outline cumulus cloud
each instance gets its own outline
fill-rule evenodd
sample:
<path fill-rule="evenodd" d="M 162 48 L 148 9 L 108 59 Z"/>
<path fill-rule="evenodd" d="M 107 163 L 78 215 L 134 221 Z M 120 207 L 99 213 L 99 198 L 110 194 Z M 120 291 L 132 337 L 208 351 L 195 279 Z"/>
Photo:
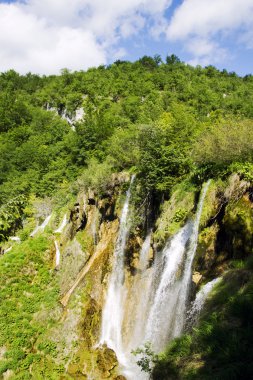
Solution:
<path fill-rule="evenodd" d="M 234 42 L 247 41 L 248 47 L 250 47 L 250 37 L 253 26 L 253 0 L 184 0 L 182 4 L 177 8 L 172 18 L 167 26 L 164 30 L 169 41 L 181 41 L 186 50 L 194 56 L 190 63 L 207 64 L 221 62 L 229 56 L 229 52 L 224 48 L 223 43 L 226 39 L 226 37 L 231 35 L 236 32 L 237 36 Z"/>
<path fill-rule="evenodd" d="M 72 69 L 79 69 L 105 62 L 106 59 L 104 50 L 97 42 L 93 34 L 87 31 L 81 29 L 62 26 L 49 25 L 44 18 L 39 18 L 35 15 L 30 13 L 26 13 L 22 7 L 18 7 L 14 5 L 0 5 L 0 64 L 1 72 L 13 68 L 19 72 L 24 73 L 29 71 L 48 74 L 57 72 L 63 67 L 68 67 Z"/>
<path fill-rule="evenodd" d="M 150 24 L 155 25 L 170 5 L 172 0 L 106 0 L 27 0 L 26 2 L 18 1 L 11 4 L 0 4 L 0 72 L 12 68 L 22 73 L 29 71 L 46 74 L 57 73 L 63 66 L 72 70 L 85 69 L 91 66 L 107 63 L 109 57 L 123 57 L 125 50 L 120 44 L 123 39 L 136 34 Z"/>
<path fill-rule="evenodd" d="M 18 0 L 12 4 L 0 2 L 0 72 L 13 68 L 19 72 L 24 73 L 30 71 L 43 74 L 58 73 L 61 68 L 66 67 L 73 71 L 108 63 L 114 59 L 127 57 L 127 48 L 123 41 L 132 37 L 134 46 L 137 36 L 142 35 L 158 40 L 163 35 L 167 36 L 168 50 L 171 42 L 176 43 L 191 56 L 191 63 L 204 65 L 219 63 L 229 58 L 231 53 L 226 49 L 226 38 L 236 32 L 234 43 L 240 44 L 249 49 L 253 49 L 253 0 L 183 0 L 176 8 L 171 17 L 167 11 L 174 0 L 39 0 Z"/>

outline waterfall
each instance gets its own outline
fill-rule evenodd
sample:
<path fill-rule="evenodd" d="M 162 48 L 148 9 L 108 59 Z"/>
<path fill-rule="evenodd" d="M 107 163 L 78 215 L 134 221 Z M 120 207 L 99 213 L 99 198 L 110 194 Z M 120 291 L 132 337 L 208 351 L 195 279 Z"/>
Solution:
<path fill-rule="evenodd" d="M 145 339 L 151 342 L 153 349 L 158 352 L 166 347 L 167 341 L 181 335 L 185 322 L 186 311 L 191 281 L 192 264 L 197 246 L 199 224 L 205 197 L 210 181 L 208 181 L 203 188 L 194 222 L 188 221 L 184 227 L 179 231 L 165 247 L 160 258 L 161 263 L 155 263 L 157 275 L 162 271 L 159 283 L 155 295 L 154 301 L 148 319 Z"/>
<path fill-rule="evenodd" d="M 115 351 L 121 368 L 121 373 L 129 380 L 145 380 L 149 377 L 136 365 L 131 351 L 150 341 L 153 351 L 158 352 L 164 349 L 168 341 L 181 334 L 185 326 L 187 305 L 188 306 L 192 272 L 192 264 L 197 246 L 198 232 L 203 205 L 210 180 L 203 187 L 194 220 L 189 220 L 166 244 L 163 250 L 156 255 L 153 265 L 149 268 L 149 255 L 151 239 L 151 232 L 147 236 L 140 251 L 138 270 L 128 290 L 124 282 L 124 252 L 128 231 L 126 223 L 130 197 L 130 188 L 128 193 L 121 217 L 119 235 L 115 250 L 115 260 L 109 284 L 107 297 L 102 316 L 102 331 L 100 343 L 105 343 Z"/>
<path fill-rule="evenodd" d="M 54 241 L 56 253 L 55 260 L 55 268 L 57 268 L 59 266 L 60 262 L 60 252 L 58 244 L 56 240 Z"/>
<path fill-rule="evenodd" d="M 139 273 L 135 277 L 131 288 L 129 291 L 132 297 L 132 308 L 127 316 L 128 324 L 132 326 L 129 339 L 127 345 L 129 352 L 134 348 L 143 343 L 143 336 L 145 328 L 145 324 L 142 322 L 146 320 L 148 314 L 150 303 L 150 297 L 151 291 L 153 267 L 149 268 L 148 269 L 150 257 L 151 239 L 151 230 L 146 237 L 143 243 L 140 254 L 139 259 L 139 266 L 138 264 Z M 142 292 L 140 296 L 140 288 Z"/>
<path fill-rule="evenodd" d="M 97 225 L 98 225 L 99 217 L 98 210 L 96 207 L 93 212 L 91 225 L 90 228 L 93 239 L 93 243 L 95 247 L 96 246 L 98 242 Z"/>
<path fill-rule="evenodd" d="M 3 253 L 4 254 L 5 254 L 11 251 L 13 247 L 11 245 L 10 247 L 4 250 Z"/>
<path fill-rule="evenodd" d="M 13 236 L 9 237 L 9 240 L 19 242 L 20 244 L 21 240 L 20 237 L 16 236 Z"/>
<path fill-rule="evenodd" d="M 30 235 L 30 237 L 32 237 L 37 233 L 40 231 L 43 232 L 45 228 L 49 222 L 52 216 L 52 214 L 50 214 L 44 221 L 41 225 L 39 225 L 34 229 Z"/>
<path fill-rule="evenodd" d="M 171 336 L 174 338 L 181 334 L 185 324 L 186 315 L 186 311 L 189 299 L 189 295 L 192 277 L 192 265 L 195 254 L 197 247 L 198 236 L 200 220 L 204 201 L 210 183 L 210 179 L 203 187 L 198 206 L 197 211 L 195 218 L 188 248 L 184 267 L 182 279 L 180 285 L 180 294 L 179 298 L 175 312 L 175 322 L 174 329 Z"/>
<path fill-rule="evenodd" d="M 183 266 L 186 245 L 192 233 L 192 223 L 188 222 L 172 239 L 165 247 L 160 258 L 159 256 L 154 264 L 154 279 L 153 286 L 155 287 L 157 281 L 158 284 L 152 306 L 147 321 L 145 336 L 145 340 L 152 342 L 152 348 L 156 351 L 163 349 L 169 339 L 174 337 L 175 333 L 174 332 L 177 321 L 176 322 L 176 317 L 182 318 L 182 315 L 177 316 L 177 306 L 179 302 L 181 286 Z"/>
<path fill-rule="evenodd" d="M 125 247 L 129 230 L 129 224 L 127 223 L 131 190 L 131 186 L 135 177 L 133 175 L 126 195 L 126 199 L 124 204 L 120 221 L 119 233 L 114 252 L 114 261 L 111 276 L 110 275 L 108 290 L 102 316 L 102 325 L 100 343 L 102 344 L 106 343 L 108 347 L 114 350 L 117 355 L 119 362 L 124 361 L 124 355 L 122 345 L 122 336 L 121 331 L 123 315 L 125 293 L 124 282 L 124 255 Z"/>
<path fill-rule="evenodd" d="M 124 363 L 121 362 L 122 368 L 122 373 L 127 379 L 131 380 L 135 379 L 142 380 L 147 380 L 148 377 L 146 373 L 142 372 L 140 368 L 136 363 L 136 359 L 131 352 L 134 349 L 140 346 L 143 342 L 145 331 L 145 325 L 150 308 L 152 297 L 152 282 L 154 269 L 152 265 L 150 268 L 150 260 L 151 240 L 152 232 L 150 231 L 147 235 L 143 243 L 139 256 L 138 271 L 134 278 L 131 286 L 128 290 L 128 295 L 125 308 L 124 322 L 122 328 L 124 355 Z"/>
<path fill-rule="evenodd" d="M 142 246 L 141 253 L 140 251 L 139 264 L 139 269 L 142 271 L 144 271 L 147 267 L 149 263 L 149 256 L 151 241 L 151 230 L 146 237 Z"/>
<path fill-rule="evenodd" d="M 189 310 L 187 313 L 187 323 L 188 327 L 192 327 L 197 321 L 200 313 L 203 307 L 206 300 L 216 284 L 222 279 L 218 277 L 209 282 L 202 287 L 197 294 L 194 301 L 193 301 Z"/>
<path fill-rule="evenodd" d="M 63 230 L 67 224 L 68 222 L 67 218 L 67 214 L 65 214 L 61 223 L 59 227 L 53 232 L 58 233 L 60 233 L 60 235 L 63 231 Z"/>

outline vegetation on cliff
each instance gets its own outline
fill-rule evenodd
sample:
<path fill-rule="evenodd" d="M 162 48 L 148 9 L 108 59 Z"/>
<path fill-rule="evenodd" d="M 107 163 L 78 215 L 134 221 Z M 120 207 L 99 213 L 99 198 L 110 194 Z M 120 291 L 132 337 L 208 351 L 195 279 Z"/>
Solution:
<path fill-rule="evenodd" d="M 249 344 L 252 334 L 252 267 L 251 263 L 253 231 L 252 219 L 253 145 L 253 78 L 250 74 L 242 78 L 225 70 L 220 71 L 211 66 L 194 68 L 170 56 L 163 62 L 151 57 L 144 57 L 136 62 L 117 61 L 113 64 L 74 73 L 64 70 L 60 76 L 41 77 L 30 74 L 22 76 L 13 71 L 0 74 L 0 253 L 0 285 L 2 302 L 0 308 L 0 377 L 8 372 L 11 379 L 60 379 L 84 378 L 85 374 L 100 363 L 105 372 L 96 372 L 97 376 L 116 376 L 116 360 L 113 352 L 90 352 L 98 337 L 104 280 L 110 268 L 109 254 L 113 249 L 122 194 L 129 175 L 114 176 L 121 171 L 137 174 L 133 189 L 133 221 L 130 237 L 138 249 L 147 230 L 154 227 L 154 248 L 162 247 L 167 239 L 177 231 L 194 212 L 202 183 L 209 178 L 213 178 L 202 215 L 199 242 L 193 270 L 201 272 L 203 282 L 228 271 L 222 283 L 218 285 L 198 326 L 194 331 L 173 342 L 162 356 L 155 358 L 154 379 L 236 379 L 251 378 L 253 371 L 250 362 L 252 351 Z M 62 317 L 59 301 L 97 249 L 98 255 L 91 273 L 85 280 L 80 276 L 83 292 L 78 292 L 70 307 L 70 315 Z M 62 269 L 53 270 L 54 239 L 59 239 L 60 249 L 64 254 Z M 31 231 L 53 211 L 52 220 L 42 235 L 31 236 Z M 65 212 L 70 223 L 66 233 L 61 236 L 54 232 Z M 21 243 L 8 239 L 15 233 L 21 238 Z M 60 336 L 59 329 L 65 329 L 66 337 Z M 73 330 L 73 336 L 68 336 L 67 329 Z M 101 276 L 101 283 L 96 278 L 98 271 Z"/>
<path fill-rule="evenodd" d="M 0 147 L 1 151 L 0 166 L 0 204 L 5 205 L 5 210 L 1 209 L 1 227 L 3 238 L 11 229 L 3 223 L 6 213 L 6 202 L 21 194 L 28 198 L 32 193 L 39 197 L 52 196 L 63 187 L 68 191 L 74 181 L 79 177 L 86 178 L 88 173 L 101 172 L 107 177 L 110 172 L 133 168 L 138 172 L 144 195 L 154 193 L 168 198 L 172 186 L 190 173 L 197 181 L 218 173 L 235 170 L 231 165 L 237 164 L 242 173 L 251 176 L 252 142 L 252 106 L 253 80 L 251 74 L 242 78 L 225 70 L 221 72 L 211 66 L 194 68 L 170 57 L 165 62 L 149 57 L 144 57 L 134 63 L 118 61 L 111 65 L 92 68 L 85 72 L 77 72 L 71 73 L 65 68 L 60 76 L 41 77 L 30 74 L 22 76 L 13 71 L 0 74 Z M 78 109 L 83 109 L 83 117 L 75 119 L 76 113 Z M 75 132 L 66 121 L 72 119 L 75 126 Z M 7 219 L 7 224 L 11 224 L 14 230 L 17 226 Z M 99 186 L 98 180 L 94 179 L 94 186 Z"/>

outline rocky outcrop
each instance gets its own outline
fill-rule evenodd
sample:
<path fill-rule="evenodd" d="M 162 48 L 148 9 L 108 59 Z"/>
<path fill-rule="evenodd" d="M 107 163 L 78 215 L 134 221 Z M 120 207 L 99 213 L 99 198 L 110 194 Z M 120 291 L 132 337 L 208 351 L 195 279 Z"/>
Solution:
<path fill-rule="evenodd" d="M 79 315 L 74 328 L 78 337 L 77 344 L 72 350 L 71 356 L 66 367 L 67 373 L 74 379 L 84 379 L 92 375 L 99 379 L 113 379 L 117 377 L 117 360 L 114 352 L 106 347 L 94 348 L 99 340 L 102 308 L 105 296 L 108 278 L 112 265 L 112 256 L 118 231 L 121 202 L 121 195 L 124 191 L 124 183 L 130 177 L 125 175 L 113 176 L 111 183 L 103 193 L 99 195 L 90 188 L 87 193 L 79 194 L 77 201 L 71 209 L 69 225 L 61 239 L 62 243 L 62 259 L 58 274 L 62 292 L 61 303 L 65 309 L 63 314 L 62 325 Z"/>
<path fill-rule="evenodd" d="M 201 219 L 201 225 L 194 265 L 194 269 L 202 274 L 204 281 L 219 276 L 230 267 L 230 263 L 234 260 L 241 260 L 247 258 L 252 251 L 253 239 L 253 207 L 249 183 L 243 180 L 235 173 L 226 182 L 218 181 L 213 181 L 208 191 Z"/>

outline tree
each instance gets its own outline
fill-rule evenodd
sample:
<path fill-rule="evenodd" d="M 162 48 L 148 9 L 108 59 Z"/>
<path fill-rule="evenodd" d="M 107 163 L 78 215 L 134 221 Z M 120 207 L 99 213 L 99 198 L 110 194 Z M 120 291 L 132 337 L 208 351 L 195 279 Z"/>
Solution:
<path fill-rule="evenodd" d="M 166 57 L 166 64 L 169 65 L 173 65 L 177 64 L 181 62 L 179 58 L 175 55 L 173 54 L 171 55 Z"/>

